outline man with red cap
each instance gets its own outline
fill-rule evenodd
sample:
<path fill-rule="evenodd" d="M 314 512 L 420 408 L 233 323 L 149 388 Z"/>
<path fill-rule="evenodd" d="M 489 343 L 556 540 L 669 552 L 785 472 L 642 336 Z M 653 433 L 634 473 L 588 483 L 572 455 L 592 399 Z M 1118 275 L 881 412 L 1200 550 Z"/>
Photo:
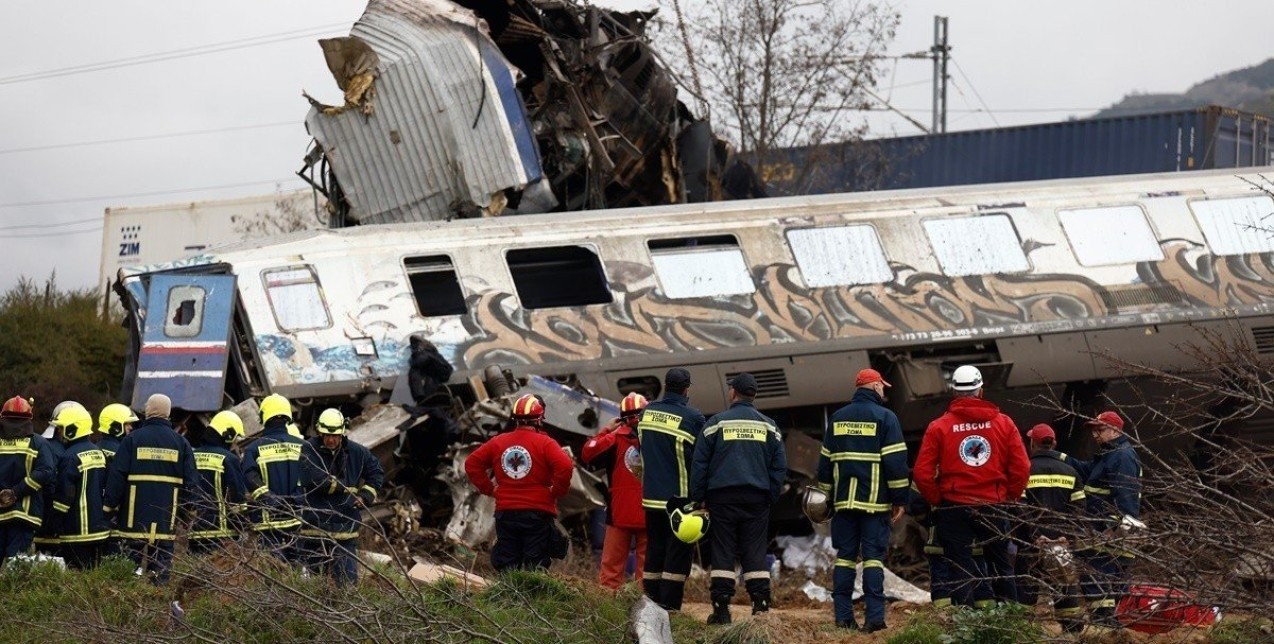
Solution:
<path fill-rule="evenodd" d="M 858 629 L 853 610 L 853 594 L 857 563 L 862 562 L 865 606 L 864 630 L 869 633 L 885 629 L 884 560 L 888 547 L 892 523 L 899 519 L 909 498 L 909 478 L 907 452 L 900 423 L 895 413 L 883 406 L 885 388 L 891 386 L 875 368 L 858 371 L 855 383 L 857 388 L 850 402 L 832 415 L 825 430 L 818 468 L 819 485 L 828 495 L 834 511 L 831 528 L 833 545 L 837 551 L 833 577 L 834 616 L 838 628 Z"/>
<path fill-rule="evenodd" d="M 1097 456 L 1089 462 L 1068 457 L 1067 462 L 1078 470 L 1085 480 L 1086 509 L 1097 530 L 1107 537 L 1116 537 L 1118 530 L 1145 526 L 1139 521 L 1142 467 L 1132 443 L 1124 433 L 1124 420 L 1116 411 L 1107 410 L 1085 424 L 1098 446 Z M 1088 602 L 1090 619 L 1100 625 L 1117 628 L 1121 625 L 1115 618 L 1115 610 L 1119 600 L 1127 591 L 1129 567 L 1133 561 L 1133 553 L 1119 546 L 1116 539 L 1112 538 L 1081 553 L 1086 561 L 1088 569 L 1081 579 L 1082 590 Z"/>
<path fill-rule="evenodd" d="M 599 573 L 599 584 L 616 590 L 624 583 L 624 568 L 631 548 L 635 548 L 636 560 L 635 570 L 640 574 L 644 567 L 646 543 L 646 520 L 642 499 L 640 447 L 636 427 L 648 400 L 636 392 L 627 395 L 620 403 L 621 416 L 609 424 L 583 446 L 581 456 L 582 462 L 589 463 L 602 460 L 607 470 L 610 497 L 606 515 L 606 529 Z"/>
<path fill-rule="evenodd" d="M 0 565 L 16 555 L 28 552 L 32 544 L 35 528 L 41 525 L 44 505 L 40 492 L 52 482 L 55 474 L 56 462 L 46 440 L 33 432 L 33 412 L 30 402 L 18 395 L 4 402 L 0 410 Z"/>
<path fill-rule="evenodd" d="M 1019 536 L 1023 541 L 1015 561 L 1015 569 L 1019 582 L 1018 589 L 1020 602 L 1031 607 L 1037 602 L 1039 582 L 1053 566 L 1044 566 L 1043 549 L 1062 545 L 1058 541 L 1066 536 L 1073 539 L 1078 527 L 1075 519 L 1083 511 L 1084 482 L 1075 468 L 1065 462 L 1066 456 L 1056 450 L 1056 434 L 1051 426 L 1041 423 L 1026 433 L 1030 443 L 1031 469 L 1024 500 L 1026 505 L 1022 509 Z M 1048 586 L 1055 589 L 1053 600 L 1054 615 L 1065 630 L 1076 632 L 1082 624 L 1078 618 L 1082 612 L 1078 598 L 1078 589 L 1066 585 L 1064 580 L 1050 578 Z"/>
<path fill-rule="evenodd" d="M 531 569 L 548 569 L 551 557 L 550 544 L 554 537 L 557 501 L 569 492 L 575 464 L 558 443 L 543 431 L 544 403 L 539 396 L 528 394 L 514 402 L 508 431 L 490 439 L 466 458 L 464 468 L 469 480 L 480 493 L 495 498 L 496 543 L 491 553 L 492 565 L 498 571 L 516 568 Z"/>
<path fill-rule="evenodd" d="M 930 423 L 924 436 L 914 468 L 915 483 L 922 496 L 934 507 L 934 519 L 943 551 L 952 568 L 952 603 L 976 606 L 990 606 L 996 601 L 1017 601 L 1017 595 L 1008 551 L 1009 505 L 1017 502 L 1025 490 L 1030 471 L 1030 464 L 1019 430 L 1011 419 L 983 397 L 984 382 L 980 370 L 971 364 L 955 368 L 951 379 L 954 397 L 944 414 Z M 987 577 L 980 574 L 972 553 L 975 543 L 981 543 L 987 569 Z"/>

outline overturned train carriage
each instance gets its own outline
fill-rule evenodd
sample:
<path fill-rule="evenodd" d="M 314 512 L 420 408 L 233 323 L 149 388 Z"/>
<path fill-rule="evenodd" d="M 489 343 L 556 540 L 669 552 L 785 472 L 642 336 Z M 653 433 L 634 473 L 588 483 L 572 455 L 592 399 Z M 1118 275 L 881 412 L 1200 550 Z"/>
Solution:
<path fill-rule="evenodd" d="M 851 396 L 853 371 L 873 365 L 895 384 L 889 397 L 912 441 L 947 401 L 945 382 L 956 364 L 981 365 L 991 393 L 1024 426 L 1056 416 L 1034 400 L 1047 391 L 1084 411 L 1131 394 L 1118 361 L 1171 369 L 1190 368 L 1175 345 L 1193 340 L 1201 327 L 1228 334 L 1261 352 L 1274 352 L 1274 240 L 1263 228 L 1274 199 L 1244 179 L 1263 185 L 1265 168 L 1237 176 L 1231 170 L 773 199 L 309 231 L 219 248 L 183 263 L 120 271 L 120 287 L 134 340 L 126 382 L 136 405 L 152 391 L 168 391 L 178 407 L 203 411 L 274 391 L 298 400 L 368 404 L 386 398 L 406 365 L 408 335 L 423 332 L 457 368 L 456 383 L 496 365 L 586 388 L 614 401 L 629 390 L 657 396 L 665 368 L 686 365 L 694 376 L 693 402 L 710 413 L 726 406 L 725 377 L 746 369 L 760 381 L 758 404 L 794 434 L 820 435 L 826 414 Z M 809 469 L 812 456 L 793 454 L 794 469 Z"/>

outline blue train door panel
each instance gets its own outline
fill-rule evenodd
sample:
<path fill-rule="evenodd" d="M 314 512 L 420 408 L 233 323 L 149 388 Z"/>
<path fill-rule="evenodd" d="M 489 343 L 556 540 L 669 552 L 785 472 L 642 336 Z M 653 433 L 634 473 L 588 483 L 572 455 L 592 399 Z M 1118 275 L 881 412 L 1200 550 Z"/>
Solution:
<path fill-rule="evenodd" d="M 191 411 L 213 411 L 221 408 L 228 355 L 231 316 L 235 299 L 235 277 L 228 275 L 156 275 L 150 280 L 146 321 L 137 364 L 137 377 L 131 406 L 141 410 L 150 394 L 163 393 L 171 398 L 173 407 Z"/>

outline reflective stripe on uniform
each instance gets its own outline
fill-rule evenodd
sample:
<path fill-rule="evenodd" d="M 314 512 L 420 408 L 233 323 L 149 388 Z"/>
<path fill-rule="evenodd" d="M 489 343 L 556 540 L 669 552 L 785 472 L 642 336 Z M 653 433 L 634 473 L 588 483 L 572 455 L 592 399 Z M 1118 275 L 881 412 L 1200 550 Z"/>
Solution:
<path fill-rule="evenodd" d="M 662 579 L 666 581 L 671 581 L 680 583 L 684 583 L 687 579 L 687 575 L 682 574 L 666 573 L 666 572 L 662 574 Z"/>
<path fill-rule="evenodd" d="M 948 607 L 952 605 L 952 599 L 948 597 L 933 600 L 932 605 L 936 608 L 943 608 Z"/>
<path fill-rule="evenodd" d="M 1070 501 L 1075 501 L 1082 500 L 1086 498 L 1085 492 L 1082 490 L 1077 490 L 1070 495 Z"/>
<path fill-rule="evenodd" d="M 1083 491 L 1090 494 L 1104 495 L 1110 495 L 1112 491 L 1108 488 L 1101 488 L 1088 485 L 1085 485 Z"/>
<path fill-rule="evenodd" d="M 745 572 L 743 575 L 743 579 L 746 581 L 756 579 L 769 579 L 771 574 L 767 571 L 752 571 L 750 572 Z"/>
<path fill-rule="evenodd" d="M 905 478 L 903 479 L 888 480 L 887 484 L 890 489 L 898 489 L 907 488 L 909 484 L 909 480 Z"/>
<path fill-rule="evenodd" d="M 1046 474 L 1038 474 L 1029 476 L 1027 487 L 1028 489 L 1041 488 L 1056 488 L 1073 489 L 1076 482 L 1076 477 L 1068 475 Z"/>
<path fill-rule="evenodd" d="M 180 477 L 161 475 L 130 474 L 127 481 L 134 482 L 152 482 L 165 483 L 177 485 L 183 485 L 185 480 Z"/>
<path fill-rule="evenodd" d="M 24 481 L 27 486 L 33 490 L 38 491 L 42 489 L 42 485 L 27 475 L 25 478 L 24 476 Z"/>
<path fill-rule="evenodd" d="M 868 559 L 863 562 L 864 569 L 869 568 L 884 568 L 882 560 Z"/>
<path fill-rule="evenodd" d="M 1117 604 L 1116 600 L 1112 598 L 1102 598 L 1104 599 L 1091 600 L 1088 604 L 1090 608 L 1115 608 Z"/>
<path fill-rule="evenodd" d="M 856 561 L 841 558 L 836 558 L 834 566 L 839 567 L 856 567 Z"/>
<path fill-rule="evenodd" d="M 845 461 L 878 462 L 881 460 L 881 453 L 857 452 L 837 452 L 828 454 L 828 459 L 834 462 Z"/>
<path fill-rule="evenodd" d="M 150 540 L 161 540 L 165 541 L 172 540 L 176 538 L 175 534 L 166 534 L 155 532 L 143 532 L 121 531 L 123 530 L 112 533 L 116 536 L 127 539 Z"/>
<path fill-rule="evenodd" d="M 101 531 L 101 532 L 73 535 L 64 535 L 59 538 L 62 543 L 79 543 L 103 540 L 107 539 L 110 535 L 110 531 Z"/>
<path fill-rule="evenodd" d="M 713 569 L 710 573 L 710 578 L 717 578 L 736 579 L 736 572 L 733 570 L 725 570 Z"/>
<path fill-rule="evenodd" d="M 882 456 L 900 452 L 906 452 L 907 448 L 905 443 L 897 443 L 883 447 L 880 452 Z"/>
<path fill-rule="evenodd" d="M 66 512 L 70 509 L 69 505 L 58 501 L 54 501 L 52 505 L 55 510 L 62 512 Z"/>

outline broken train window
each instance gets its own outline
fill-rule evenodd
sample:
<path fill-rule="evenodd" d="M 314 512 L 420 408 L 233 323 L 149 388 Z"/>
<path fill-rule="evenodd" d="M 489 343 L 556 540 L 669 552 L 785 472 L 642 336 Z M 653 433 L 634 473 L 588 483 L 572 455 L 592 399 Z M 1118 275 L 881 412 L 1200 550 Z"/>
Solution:
<path fill-rule="evenodd" d="M 756 288 L 737 240 L 732 234 L 696 237 L 648 240 L 648 244 L 655 272 L 666 296 L 675 299 L 749 294 L 755 292 Z"/>
<path fill-rule="evenodd" d="M 831 227 L 796 229 L 787 231 L 788 242 L 807 287 L 811 288 L 884 283 L 892 281 L 893 274 L 885 255 L 875 228 L 869 225 L 848 225 Z"/>
<path fill-rule="evenodd" d="M 312 268 L 308 265 L 278 269 L 268 269 L 262 274 L 271 308 L 280 331 L 294 331 L 323 329 L 331 326 L 330 318 L 318 279 Z"/>
<path fill-rule="evenodd" d="M 453 264 L 450 258 L 445 255 L 406 257 L 404 263 L 410 286 L 420 315 L 427 317 L 464 314 L 467 310 L 464 296 Z"/>
<path fill-rule="evenodd" d="M 185 338 L 196 337 L 201 333 L 206 292 L 202 287 L 193 285 L 178 285 L 171 288 L 168 293 L 167 312 L 164 327 L 164 336 L 172 338 Z"/>
<path fill-rule="evenodd" d="M 600 259 L 592 250 L 581 246 L 560 246 L 556 247 L 513 249 L 507 252 L 506 258 L 522 308 L 531 309 L 580 306 L 612 302 L 612 295 Z"/>

